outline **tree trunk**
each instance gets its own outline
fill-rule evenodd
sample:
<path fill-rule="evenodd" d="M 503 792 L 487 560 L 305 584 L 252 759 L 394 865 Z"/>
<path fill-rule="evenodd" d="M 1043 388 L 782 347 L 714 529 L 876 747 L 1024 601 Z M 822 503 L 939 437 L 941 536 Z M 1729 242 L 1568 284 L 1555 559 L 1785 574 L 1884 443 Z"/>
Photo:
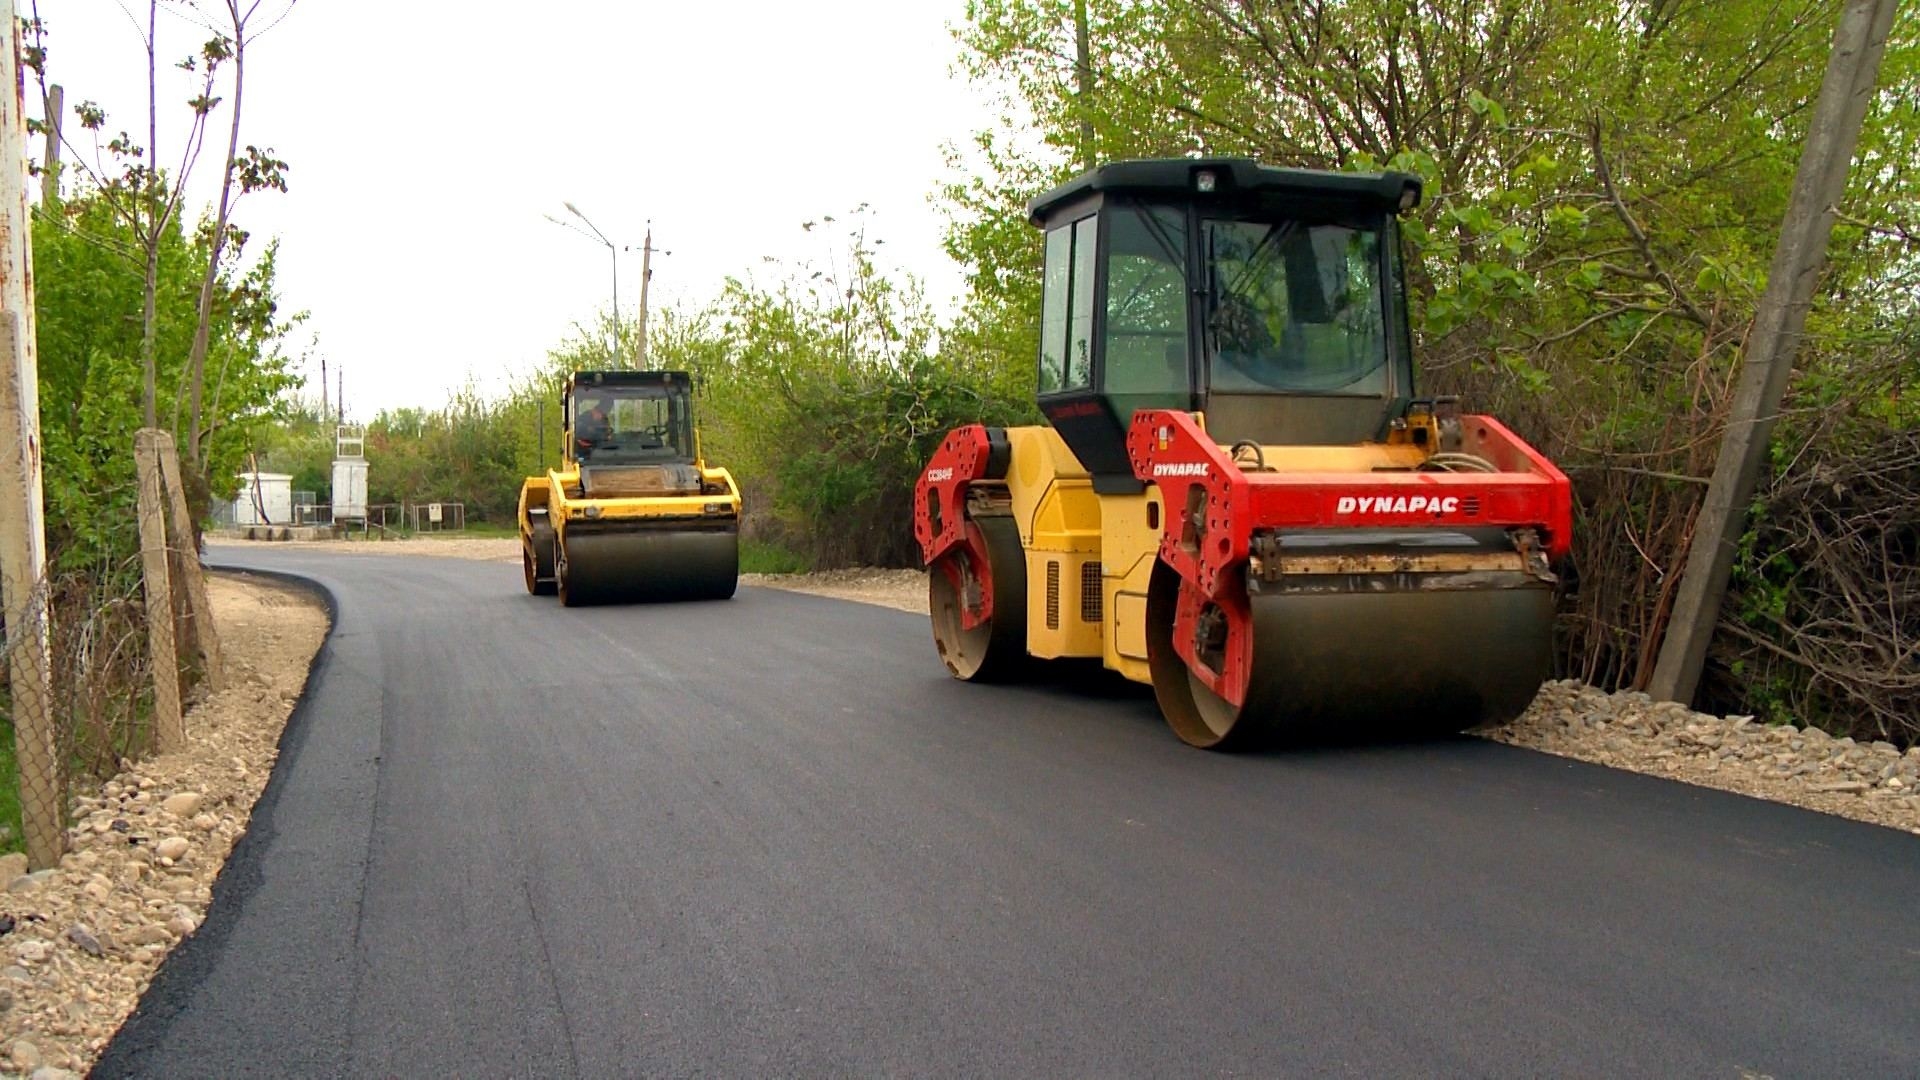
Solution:
<path fill-rule="evenodd" d="M 159 257 L 159 238 L 156 229 L 154 234 L 148 237 L 144 275 L 142 336 L 142 357 L 144 384 L 143 401 L 145 427 L 157 427 L 156 392 L 156 299 Z"/>
<path fill-rule="evenodd" d="M 1093 77 L 1090 51 L 1090 32 L 1086 0 L 1076 0 L 1074 11 L 1076 60 L 1075 70 L 1076 80 L 1075 105 L 1078 117 L 1081 164 L 1083 169 L 1092 170 L 1096 164 L 1092 110 Z"/>
<path fill-rule="evenodd" d="M 190 380 L 189 421 L 185 442 L 187 468 L 195 474 L 203 474 L 202 433 L 202 401 L 205 365 L 209 349 L 213 299 L 228 229 L 232 186 L 240 132 L 244 83 L 245 25 L 235 10 L 233 106 L 229 142 L 207 263 L 199 295 L 196 328 L 189 358 Z"/>
<path fill-rule="evenodd" d="M 157 148 L 157 89 L 156 64 L 157 0 L 150 0 L 149 22 L 147 38 L 149 107 L 148 173 L 144 195 L 147 213 L 147 234 L 144 238 L 146 259 L 144 273 L 142 343 L 144 422 L 149 429 L 157 426 L 156 334 L 156 299 L 162 224 L 154 204 L 159 182 Z"/>

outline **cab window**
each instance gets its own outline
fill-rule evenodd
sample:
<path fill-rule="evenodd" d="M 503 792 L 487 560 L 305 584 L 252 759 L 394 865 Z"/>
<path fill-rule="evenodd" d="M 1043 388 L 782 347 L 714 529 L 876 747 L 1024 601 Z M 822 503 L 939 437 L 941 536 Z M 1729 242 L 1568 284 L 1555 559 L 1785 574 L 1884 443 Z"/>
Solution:
<path fill-rule="evenodd" d="M 1121 206 L 1113 209 L 1108 225 L 1107 277 L 1103 387 L 1125 423 L 1135 409 L 1146 407 L 1186 407 L 1190 393 L 1188 342 L 1187 233 L 1184 215 L 1167 207 Z"/>
<path fill-rule="evenodd" d="M 1375 230 L 1328 224 L 1215 220 L 1206 222 L 1207 302 L 1211 385 L 1214 390 L 1262 390 L 1377 395 L 1387 391 L 1387 344 L 1380 274 L 1380 233 Z"/>
<path fill-rule="evenodd" d="M 1039 393 L 1045 394 L 1090 387 L 1092 380 L 1092 344 L 1095 304 L 1097 219 L 1091 216 L 1047 231 L 1041 317 L 1041 347 L 1038 380 Z"/>

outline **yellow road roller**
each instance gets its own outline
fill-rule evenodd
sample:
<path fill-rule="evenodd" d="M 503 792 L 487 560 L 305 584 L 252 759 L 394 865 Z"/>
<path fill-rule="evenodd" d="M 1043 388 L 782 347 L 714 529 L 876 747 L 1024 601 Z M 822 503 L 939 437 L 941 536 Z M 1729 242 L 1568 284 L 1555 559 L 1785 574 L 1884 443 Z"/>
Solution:
<path fill-rule="evenodd" d="M 1422 197 L 1419 178 L 1399 173 L 1329 173 L 1223 158 L 1119 161 L 1086 172 L 1030 205 L 1045 245 L 1036 380 L 1045 426 L 954 429 L 937 448 L 916 486 L 915 529 L 929 573 L 933 641 L 949 673 L 962 680 L 992 680 L 1046 659 L 1086 657 L 1152 688 L 1172 731 L 1195 747 L 1234 748 L 1281 736 L 1455 731 L 1517 716 L 1548 676 L 1558 583 L 1571 541 L 1572 497 L 1566 476 L 1496 419 L 1417 392 L 1398 221 Z"/>
<path fill-rule="evenodd" d="M 517 510 L 526 588 L 532 595 L 557 595 L 566 606 L 625 600 L 720 599 L 734 595 L 738 572 L 739 491 L 729 471 L 705 464 L 692 414 L 692 377 L 684 371 L 578 371 L 567 379 L 562 396 L 563 460 L 561 466 L 524 482 Z"/>

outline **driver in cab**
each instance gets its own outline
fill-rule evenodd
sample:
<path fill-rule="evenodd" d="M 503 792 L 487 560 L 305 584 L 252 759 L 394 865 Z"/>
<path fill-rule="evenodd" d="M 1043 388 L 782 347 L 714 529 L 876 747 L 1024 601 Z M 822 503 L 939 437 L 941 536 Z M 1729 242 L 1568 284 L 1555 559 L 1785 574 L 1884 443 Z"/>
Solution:
<path fill-rule="evenodd" d="M 575 421 L 575 436 L 578 455 L 583 458 L 589 456 L 595 447 L 606 441 L 612 432 L 610 413 L 612 406 L 611 400 L 603 394 L 587 397 Z"/>

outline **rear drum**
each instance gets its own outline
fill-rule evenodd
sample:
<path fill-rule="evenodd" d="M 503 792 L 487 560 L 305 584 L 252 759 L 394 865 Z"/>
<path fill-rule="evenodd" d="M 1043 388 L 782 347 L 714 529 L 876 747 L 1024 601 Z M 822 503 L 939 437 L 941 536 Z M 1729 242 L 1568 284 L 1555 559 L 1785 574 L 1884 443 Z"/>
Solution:
<path fill-rule="evenodd" d="M 986 551 L 985 565 L 981 565 L 973 543 L 959 545 L 940 556 L 929 568 L 929 609 L 936 649 L 953 677 L 969 681 L 994 681 L 1011 677 L 1026 665 L 1026 591 L 1025 558 L 1016 526 L 1009 517 L 988 517 L 968 520 L 969 538 Z M 990 617 L 971 627 L 964 626 L 964 614 L 970 605 L 990 596 Z"/>

